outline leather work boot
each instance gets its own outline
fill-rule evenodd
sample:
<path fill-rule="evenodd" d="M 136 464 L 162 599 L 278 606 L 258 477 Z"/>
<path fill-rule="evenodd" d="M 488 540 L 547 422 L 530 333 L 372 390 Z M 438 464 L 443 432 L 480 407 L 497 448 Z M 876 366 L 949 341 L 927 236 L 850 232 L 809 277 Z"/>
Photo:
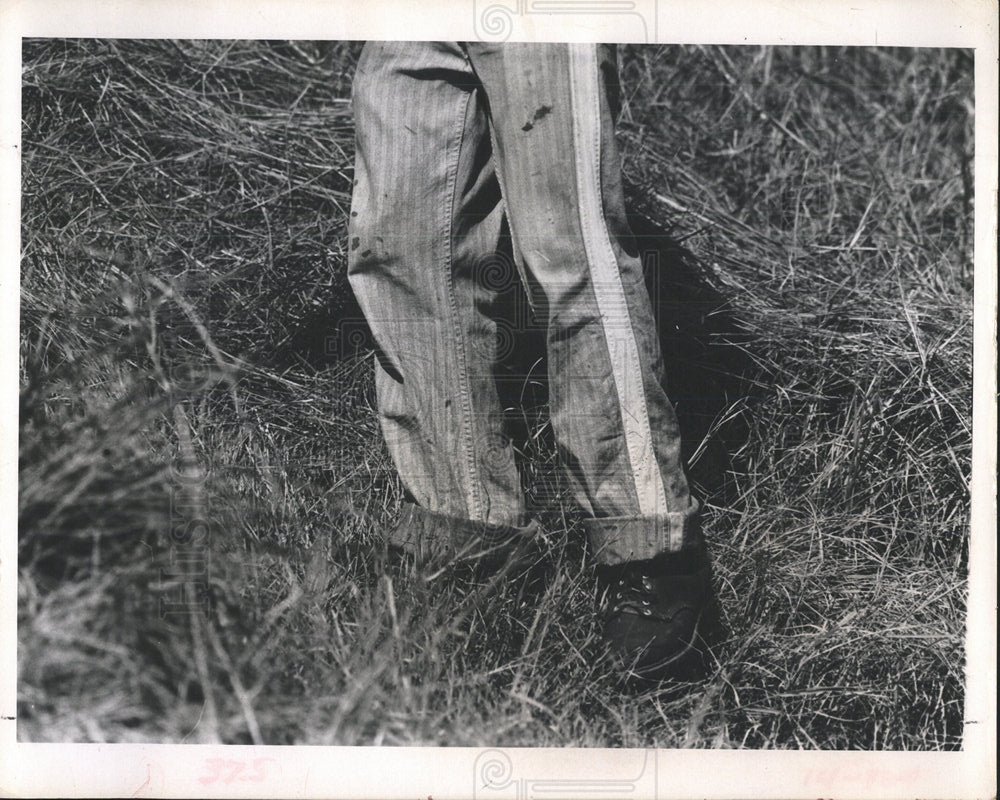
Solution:
<path fill-rule="evenodd" d="M 630 676 L 651 680 L 660 680 L 686 674 L 702 660 L 706 650 L 704 637 L 708 623 L 709 608 L 712 601 L 711 568 L 707 550 L 702 546 L 676 553 L 665 553 L 652 558 L 597 567 L 599 602 L 604 627 L 603 637 L 611 650 L 623 663 Z"/>

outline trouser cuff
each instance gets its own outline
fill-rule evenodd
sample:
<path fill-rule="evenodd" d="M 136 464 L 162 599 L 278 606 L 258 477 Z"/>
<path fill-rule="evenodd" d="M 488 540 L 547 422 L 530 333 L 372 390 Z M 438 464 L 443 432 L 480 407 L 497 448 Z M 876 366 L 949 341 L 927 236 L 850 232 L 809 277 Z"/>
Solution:
<path fill-rule="evenodd" d="M 538 523 L 532 521 L 520 526 L 488 524 L 433 512 L 411 503 L 404 503 L 399 522 L 388 535 L 388 543 L 414 554 L 421 561 L 433 557 L 470 555 L 533 537 L 538 533 Z"/>
<path fill-rule="evenodd" d="M 667 514 L 661 517 L 608 517 L 589 519 L 584 522 L 590 545 L 599 564 L 615 564 L 629 561 L 647 559 L 666 552 L 679 552 L 704 547 L 704 539 L 700 524 L 700 503 L 692 498 L 688 511 Z"/>

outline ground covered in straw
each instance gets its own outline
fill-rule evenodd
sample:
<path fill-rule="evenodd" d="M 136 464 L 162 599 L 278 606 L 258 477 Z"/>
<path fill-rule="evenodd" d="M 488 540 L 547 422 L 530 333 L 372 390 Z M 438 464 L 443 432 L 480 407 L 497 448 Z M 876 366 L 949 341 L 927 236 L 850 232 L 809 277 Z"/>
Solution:
<path fill-rule="evenodd" d="M 964 51 L 832 48 L 627 47 L 623 51 L 624 105 L 620 130 L 628 197 L 646 258 L 693 482 L 704 501 L 724 626 L 706 680 L 641 688 L 620 682 L 596 635 L 589 557 L 558 477 L 538 371 L 507 365 L 524 407 L 511 417 L 554 566 L 543 596 L 525 605 L 507 584 L 485 592 L 383 574 L 379 542 L 398 511 L 400 492 L 374 419 L 369 340 L 344 277 L 354 131 L 348 101 L 357 43 L 49 40 L 24 43 L 18 648 L 18 734 L 21 740 L 912 749 L 954 749 L 961 745 L 971 426 L 972 57 Z M 517 353 L 541 356 L 530 330 Z"/>

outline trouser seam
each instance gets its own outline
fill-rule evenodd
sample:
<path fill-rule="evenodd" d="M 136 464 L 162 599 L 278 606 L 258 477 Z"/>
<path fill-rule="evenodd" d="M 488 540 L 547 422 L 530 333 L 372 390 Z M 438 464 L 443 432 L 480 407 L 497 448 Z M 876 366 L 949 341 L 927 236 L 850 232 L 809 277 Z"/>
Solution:
<path fill-rule="evenodd" d="M 458 392 L 461 404 L 461 412 L 464 417 L 461 436 L 468 482 L 468 495 L 466 500 L 470 519 L 485 516 L 476 467 L 475 446 L 471 440 L 474 427 L 471 405 L 472 388 L 469 383 L 468 363 L 466 356 L 467 344 L 462 327 L 454 283 L 454 222 L 458 165 L 464 143 L 465 122 L 472 97 L 472 92 L 466 94 L 458 115 L 457 145 L 453 145 L 454 153 L 448 164 L 447 191 L 448 201 L 444 225 L 446 240 L 444 270 L 453 331 L 456 342 L 456 363 L 459 371 Z"/>

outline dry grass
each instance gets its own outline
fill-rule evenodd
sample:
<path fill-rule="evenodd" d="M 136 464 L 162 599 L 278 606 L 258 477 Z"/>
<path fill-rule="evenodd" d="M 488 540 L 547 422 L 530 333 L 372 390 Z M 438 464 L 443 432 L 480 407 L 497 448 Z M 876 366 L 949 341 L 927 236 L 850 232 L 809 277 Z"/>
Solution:
<path fill-rule="evenodd" d="M 704 497 L 727 633 L 705 682 L 637 690 L 618 681 L 601 648 L 592 616 L 593 585 L 577 522 L 562 498 L 544 414 L 544 386 L 528 381 L 522 430 L 532 492 L 552 544 L 554 576 L 537 605 L 521 606 L 511 585 L 471 594 L 437 581 L 387 579 L 380 566 L 380 536 L 398 509 L 399 489 L 378 434 L 363 326 L 346 284 L 343 244 L 351 178 L 352 126 L 347 99 L 357 44 L 50 40 L 24 43 L 18 732 L 21 740 L 951 749 L 961 746 L 963 645 L 971 435 L 972 56 L 964 51 L 827 48 L 635 47 L 624 51 L 625 104 L 620 128 L 629 198 L 645 249 L 693 479 Z"/>

